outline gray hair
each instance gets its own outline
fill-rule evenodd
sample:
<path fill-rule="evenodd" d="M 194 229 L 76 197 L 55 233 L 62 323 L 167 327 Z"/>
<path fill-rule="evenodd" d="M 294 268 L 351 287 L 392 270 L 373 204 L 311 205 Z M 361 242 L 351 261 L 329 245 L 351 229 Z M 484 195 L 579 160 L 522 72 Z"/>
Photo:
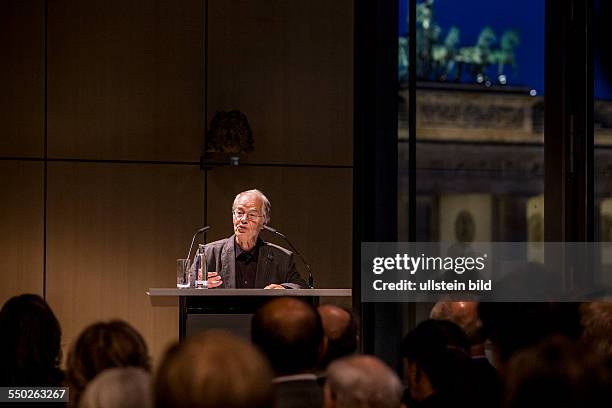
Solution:
<path fill-rule="evenodd" d="M 232 211 L 235 209 L 237 200 L 243 195 L 248 194 L 254 194 L 259 196 L 262 201 L 262 211 L 264 218 L 264 223 L 267 224 L 269 223 L 271 214 L 271 206 L 270 202 L 266 196 L 260 190 L 256 189 L 251 189 L 238 193 L 235 198 L 232 205 Z"/>
<path fill-rule="evenodd" d="M 358 355 L 343 358 L 331 363 L 327 371 L 327 379 L 326 386 L 334 399 L 338 408 L 350 407 L 367 408 L 400 408 L 403 388 L 398 377 L 392 370 L 376 357 L 364 355 Z"/>
<path fill-rule="evenodd" d="M 103 371 L 94 378 L 87 386 L 83 395 L 79 403 L 79 408 L 123 408 L 142 407 L 144 408 L 153 407 L 152 384 L 151 376 L 148 372 L 141 368 L 135 367 L 122 367 L 120 368 L 111 368 Z"/>

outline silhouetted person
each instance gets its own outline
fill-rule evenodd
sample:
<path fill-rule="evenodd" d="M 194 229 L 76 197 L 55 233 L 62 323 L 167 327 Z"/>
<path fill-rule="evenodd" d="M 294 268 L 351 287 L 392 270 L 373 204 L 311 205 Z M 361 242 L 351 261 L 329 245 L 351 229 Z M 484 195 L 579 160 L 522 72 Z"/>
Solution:
<path fill-rule="evenodd" d="M 356 320 L 350 311 L 330 304 L 319 306 L 318 311 L 321 317 L 324 333 L 327 338 L 327 350 L 320 365 L 320 369 L 324 370 L 331 362 L 339 358 L 353 354 L 357 349 L 358 340 Z"/>
<path fill-rule="evenodd" d="M 434 305 L 430 313 L 430 318 L 436 320 L 445 320 L 450 321 L 458 325 L 463 331 L 467 337 L 470 344 L 470 355 L 480 357 L 484 357 L 484 344 L 485 340 L 482 328 L 482 323 L 479 318 L 478 313 L 478 302 L 469 301 L 459 301 L 455 302 L 441 301 Z"/>
<path fill-rule="evenodd" d="M 273 381 L 276 395 L 275 407 L 321 407 L 323 399 L 322 390 L 318 383 L 314 372 L 320 359 L 325 351 L 325 340 L 320 316 L 314 307 L 298 299 L 282 297 L 269 301 L 257 310 L 252 321 L 252 340 L 263 352 L 269 360 L 276 376 Z"/>
<path fill-rule="evenodd" d="M 509 361 L 506 371 L 506 388 L 504 408 L 536 408 L 545 407 L 568 408 L 597 407 L 609 406 L 612 402 L 612 385 L 609 368 L 605 367 L 599 355 L 590 354 L 566 337 L 560 336 L 553 336 L 534 347 L 515 353 Z"/>
<path fill-rule="evenodd" d="M 24 294 L 10 299 L 5 303 L 0 311 L 0 386 L 61 386 L 63 375 L 58 367 L 61 357 L 61 331 L 59 323 L 48 304 L 38 295 L 30 294 Z"/>
<path fill-rule="evenodd" d="M 142 336 L 128 323 L 118 320 L 113 321 L 96 323 L 87 327 L 79 336 L 69 352 L 67 362 L 67 379 L 70 390 L 70 401 L 73 406 L 78 406 L 79 400 L 83 391 L 89 382 L 101 372 L 106 369 L 116 367 L 139 367 L 150 372 L 150 358 L 146 344 Z"/>
<path fill-rule="evenodd" d="M 171 347 L 166 353 L 162 360 L 154 382 L 155 408 L 269 408 L 272 403 L 272 371 L 265 357 L 250 343 L 229 333 L 218 330 L 210 330 L 187 337 L 184 341 Z"/>
<path fill-rule="evenodd" d="M 506 363 L 514 353 L 536 345 L 552 335 L 559 334 L 577 339 L 581 331 L 580 318 L 578 311 L 579 305 L 574 303 L 479 303 L 479 313 L 486 336 L 491 340 L 496 361 L 494 365 L 503 375 Z"/>
<path fill-rule="evenodd" d="M 489 407 L 494 406 L 487 396 L 478 392 L 478 380 L 474 364 L 468 353 L 469 344 L 463 331 L 455 324 L 448 321 L 426 320 L 409 332 L 403 340 L 401 346 L 401 352 L 404 359 L 404 377 L 409 390 L 410 397 L 408 406 L 427 407 L 443 407 L 447 406 L 464 407 Z"/>
<path fill-rule="evenodd" d="M 490 363 L 485 354 L 485 338 L 482 323 L 478 314 L 478 302 L 468 302 L 464 301 L 452 302 L 441 302 L 435 304 L 430 313 L 432 319 L 452 322 L 459 326 L 465 334 L 469 343 L 467 347 L 473 363 L 474 375 L 475 392 L 479 393 L 482 398 L 488 400 L 490 405 L 498 405 L 501 400 L 502 387 L 501 380 L 496 370 Z"/>

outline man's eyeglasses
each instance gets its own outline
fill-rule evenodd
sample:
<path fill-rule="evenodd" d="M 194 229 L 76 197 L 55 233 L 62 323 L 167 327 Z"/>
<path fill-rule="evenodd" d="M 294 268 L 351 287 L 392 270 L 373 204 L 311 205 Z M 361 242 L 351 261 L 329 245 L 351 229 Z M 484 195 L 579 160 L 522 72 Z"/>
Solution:
<path fill-rule="evenodd" d="M 258 219 L 256 218 L 264 217 L 254 212 L 248 212 L 248 213 L 242 210 L 238 209 L 232 211 L 232 215 L 237 219 L 239 220 L 243 218 L 246 214 L 247 221 L 255 221 Z"/>

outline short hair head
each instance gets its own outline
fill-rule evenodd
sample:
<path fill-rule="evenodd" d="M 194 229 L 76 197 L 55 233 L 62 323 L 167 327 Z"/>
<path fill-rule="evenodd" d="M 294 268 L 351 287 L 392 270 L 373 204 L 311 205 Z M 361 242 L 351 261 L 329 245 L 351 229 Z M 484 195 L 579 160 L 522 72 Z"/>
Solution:
<path fill-rule="evenodd" d="M 261 211 L 264 218 L 264 224 L 268 224 L 270 222 L 271 214 L 271 204 L 267 197 L 260 190 L 256 189 L 252 189 L 244 191 L 237 194 L 233 202 L 232 207 L 232 212 L 236 208 L 236 204 L 239 198 L 244 195 L 249 194 L 257 195 L 262 201 L 262 206 Z"/>
<path fill-rule="evenodd" d="M 77 404 L 82 392 L 88 383 L 98 374 L 107 368 L 120 367 L 140 367 L 150 372 L 150 360 L 146 344 L 142 336 L 129 324 L 120 320 L 113 320 L 108 322 L 101 322 L 90 325 L 81 333 L 73 345 L 68 355 L 67 364 L 67 379 L 70 385 L 70 399 Z"/>
<path fill-rule="evenodd" d="M 210 330 L 187 337 L 184 341 L 171 347 L 164 356 L 154 382 L 155 404 L 157 408 L 173 407 L 206 408 L 262 408 L 272 406 L 272 373 L 267 361 L 253 345 L 231 334 L 218 330 Z"/>
<path fill-rule="evenodd" d="M 19 385 L 17 386 L 59 385 L 62 379 L 62 374 L 58 367 L 61 354 L 61 330 L 59 322 L 49 306 L 40 296 L 33 294 L 24 294 L 10 299 L 3 305 L 0 311 L 0 382 L 2 386 Z"/>
<path fill-rule="evenodd" d="M 409 332 L 401 342 L 401 354 L 409 363 L 416 364 L 419 370 L 426 374 L 435 390 L 449 389 L 455 383 L 464 376 L 462 373 L 470 363 L 470 357 L 468 353 L 469 343 L 463 331 L 453 322 L 442 320 L 425 320 Z"/>
<path fill-rule="evenodd" d="M 323 350 L 324 337 L 321 320 L 317 311 L 313 306 L 295 298 L 284 297 L 271 300 L 258 309 L 254 315 L 252 321 L 251 332 L 252 340 L 268 358 L 277 375 L 292 374 L 313 371 L 316 367 Z"/>
<path fill-rule="evenodd" d="M 118 367 L 105 370 L 94 378 L 87 386 L 79 403 L 79 408 L 129 408 L 133 407 L 150 408 L 153 406 L 152 395 L 152 383 L 151 374 L 142 368 L 134 367 Z"/>
<path fill-rule="evenodd" d="M 325 398 L 335 400 L 335 407 L 342 408 L 356 407 L 365 408 L 400 408 L 403 388 L 399 379 L 395 373 L 380 360 L 372 356 L 357 355 L 343 358 L 332 362 L 327 371 L 327 378 L 325 388 Z"/>

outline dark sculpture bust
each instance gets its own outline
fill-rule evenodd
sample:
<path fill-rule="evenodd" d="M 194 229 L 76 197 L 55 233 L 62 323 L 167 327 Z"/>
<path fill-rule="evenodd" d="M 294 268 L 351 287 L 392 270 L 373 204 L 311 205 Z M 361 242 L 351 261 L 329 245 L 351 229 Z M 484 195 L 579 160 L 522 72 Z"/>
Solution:
<path fill-rule="evenodd" d="M 210 128 L 206 135 L 206 152 L 212 152 L 229 153 L 237 155 L 243 153 L 247 153 L 254 150 L 254 142 L 253 133 L 245 114 L 237 110 L 230 111 L 220 111 L 216 112 L 210 123 Z"/>

